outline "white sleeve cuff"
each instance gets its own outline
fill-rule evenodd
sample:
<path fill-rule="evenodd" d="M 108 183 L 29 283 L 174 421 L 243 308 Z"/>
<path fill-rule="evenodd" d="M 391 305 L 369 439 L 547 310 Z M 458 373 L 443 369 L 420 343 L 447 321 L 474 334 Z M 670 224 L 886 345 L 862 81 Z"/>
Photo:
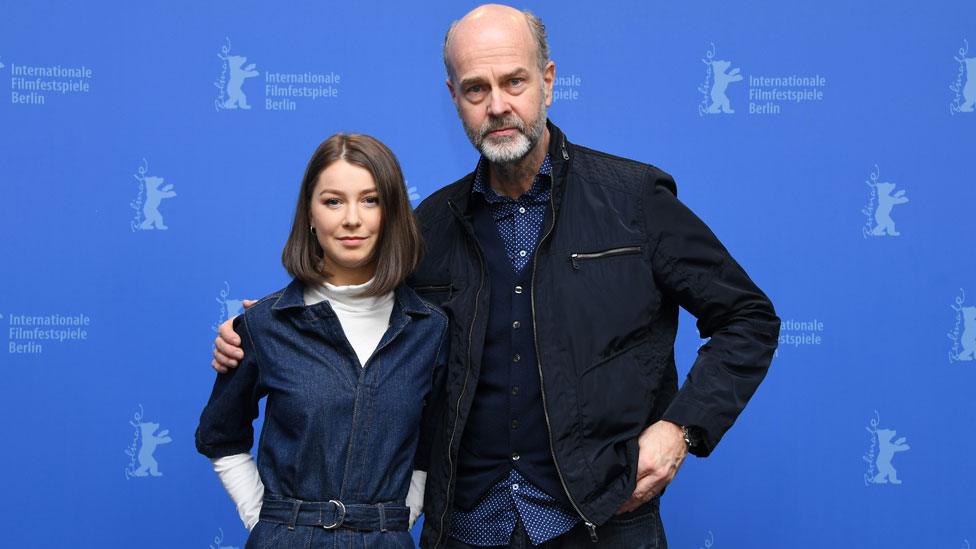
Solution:
<path fill-rule="evenodd" d="M 412 475 L 408 492 L 406 499 L 406 506 L 410 509 L 409 524 L 409 528 L 412 528 L 417 519 L 423 513 L 423 504 L 427 474 L 425 471 L 415 470 Z"/>
<path fill-rule="evenodd" d="M 250 531 L 258 522 L 263 501 L 264 487 L 254 460 L 248 452 L 210 460 L 214 469 L 226 490 L 235 504 L 240 517 L 246 528 Z"/>

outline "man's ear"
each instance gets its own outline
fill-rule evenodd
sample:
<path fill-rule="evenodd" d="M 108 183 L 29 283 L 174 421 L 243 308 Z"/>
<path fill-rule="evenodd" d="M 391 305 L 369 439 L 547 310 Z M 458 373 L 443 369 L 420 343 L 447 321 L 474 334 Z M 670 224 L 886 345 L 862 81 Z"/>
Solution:
<path fill-rule="evenodd" d="M 457 98 L 456 95 L 456 91 L 452 82 L 450 78 L 449 78 L 445 80 L 445 83 L 448 89 L 451 96 L 452 101 L 456 102 Z"/>
<path fill-rule="evenodd" d="M 547 64 L 543 73 L 543 77 L 545 89 L 545 103 L 547 107 L 551 106 L 553 101 L 553 88 L 555 76 L 555 63 L 550 60 Z"/>

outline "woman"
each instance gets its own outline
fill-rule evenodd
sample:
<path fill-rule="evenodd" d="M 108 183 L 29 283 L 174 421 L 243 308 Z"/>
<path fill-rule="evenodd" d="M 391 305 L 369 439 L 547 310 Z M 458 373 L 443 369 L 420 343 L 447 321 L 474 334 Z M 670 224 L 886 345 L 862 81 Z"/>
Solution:
<path fill-rule="evenodd" d="M 428 443 L 419 443 L 426 396 L 436 394 L 447 351 L 447 318 L 422 300 L 402 282 L 420 259 L 420 238 L 397 159 L 385 145 L 367 135 L 337 134 L 323 142 L 310 159 L 301 187 L 291 232 L 283 252 L 283 264 L 294 279 L 285 289 L 257 302 L 233 322 L 242 342 L 244 357 L 239 367 L 218 377 L 196 433 L 197 450 L 209 457 L 251 533 L 246 547 L 410 547 L 413 541 L 407 530 L 418 511 L 416 501 L 412 518 L 404 499 L 421 500 Z M 256 467 L 249 453 L 253 440 L 253 424 L 261 397 L 268 397 Z"/>

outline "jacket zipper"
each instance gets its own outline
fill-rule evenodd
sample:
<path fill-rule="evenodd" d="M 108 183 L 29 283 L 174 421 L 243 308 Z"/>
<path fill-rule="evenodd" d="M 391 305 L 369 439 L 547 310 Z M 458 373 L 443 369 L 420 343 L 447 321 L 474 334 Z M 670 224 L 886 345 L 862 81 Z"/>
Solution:
<path fill-rule="evenodd" d="M 540 392 L 542 397 L 544 413 L 549 437 L 550 452 L 562 487 L 574 509 L 581 518 L 588 531 L 592 543 L 597 543 L 598 539 L 596 531 L 596 525 L 584 515 L 570 493 L 560 469 L 553 445 L 552 430 L 548 410 L 541 360 L 542 354 L 539 348 L 536 321 L 535 305 L 536 289 L 535 282 L 536 276 L 538 251 L 552 232 L 555 222 L 555 216 L 554 193 L 550 193 L 550 210 L 552 214 L 552 221 L 545 234 L 539 242 L 533 255 L 532 288 L 531 306 L 533 325 L 533 334 L 535 342 L 538 369 L 540 380 Z M 569 157 L 564 135 L 561 145 L 563 159 L 568 161 Z"/>
<path fill-rule="evenodd" d="M 574 270 L 579 270 L 579 261 L 622 255 L 626 255 L 640 253 L 642 247 L 638 246 L 631 246 L 625 247 L 611 249 L 599 252 L 589 253 L 573 253 L 569 256 Z"/>
<path fill-rule="evenodd" d="M 480 296 L 484 286 L 486 266 L 484 258 L 480 250 L 475 243 L 481 269 L 481 274 L 479 286 L 475 299 L 475 307 L 469 329 L 468 342 L 467 366 L 461 392 L 458 397 L 455 410 L 455 418 L 447 451 L 450 472 L 444 509 L 441 515 L 438 537 L 434 545 L 435 549 L 440 546 L 441 540 L 445 533 L 444 523 L 450 504 L 450 498 L 455 470 L 452 455 L 454 439 L 458 422 L 460 405 L 467 387 L 471 366 L 471 353 L 473 338 L 473 333 L 480 303 Z M 454 213 L 458 214 L 453 204 L 448 202 Z"/>

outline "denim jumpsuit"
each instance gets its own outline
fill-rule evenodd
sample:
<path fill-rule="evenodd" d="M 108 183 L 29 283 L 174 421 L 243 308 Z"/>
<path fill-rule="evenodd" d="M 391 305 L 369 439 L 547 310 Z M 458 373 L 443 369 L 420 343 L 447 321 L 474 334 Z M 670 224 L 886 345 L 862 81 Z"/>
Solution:
<path fill-rule="evenodd" d="M 429 430 L 420 427 L 431 421 L 427 399 L 440 393 L 448 345 L 447 318 L 441 311 L 423 301 L 403 283 L 396 290 L 389 327 L 363 368 L 327 300 L 307 307 L 303 302 L 303 283 L 295 279 L 287 288 L 258 302 L 235 320 L 234 327 L 241 338 L 245 357 L 236 369 L 218 376 L 209 401 L 203 412 L 196 435 L 197 450 L 211 459 L 248 452 L 253 444 L 253 420 L 258 416 L 258 400 L 267 396 L 265 417 L 258 449 L 258 468 L 265 490 L 260 520 L 251 532 L 246 548 L 401 548 L 414 546 L 407 527 L 409 512 L 404 503 L 413 469 L 426 470 Z"/>

